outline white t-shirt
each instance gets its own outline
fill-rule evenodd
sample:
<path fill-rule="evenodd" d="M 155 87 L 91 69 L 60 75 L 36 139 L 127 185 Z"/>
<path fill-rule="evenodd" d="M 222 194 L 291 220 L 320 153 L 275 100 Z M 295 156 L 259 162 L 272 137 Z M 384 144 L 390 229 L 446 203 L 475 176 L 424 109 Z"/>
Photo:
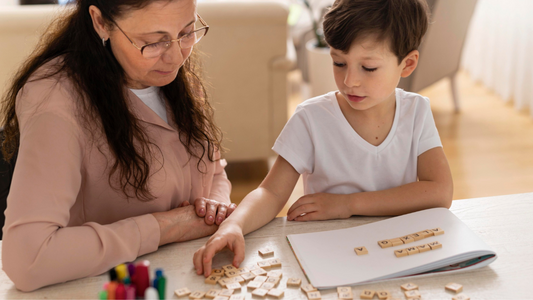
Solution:
<path fill-rule="evenodd" d="M 164 101 L 161 97 L 159 93 L 160 88 L 153 86 L 145 89 L 129 89 L 138 97 L 149 107 L 162 119 L 167 123 L 168 123 L 166 111 L 166 106 Z"/>
<path fill-rule="evenodd" d="M 442 146 L 430 108 L 429 99 L 414 93 L 405 92 L 401 89 L 396 89 L 396 109 L 392 127 L 387 137 L 378 147 L 369 143 L 356 133 L 343 115 L 334 92 L 310 99 L 299 105 L 274 144 L 273 150 L 289 162 L 303 177 L 305 195 L 321 192 L 339 194 L 384 190 L 417 181 L 417 157 L 429 149 Z"/>

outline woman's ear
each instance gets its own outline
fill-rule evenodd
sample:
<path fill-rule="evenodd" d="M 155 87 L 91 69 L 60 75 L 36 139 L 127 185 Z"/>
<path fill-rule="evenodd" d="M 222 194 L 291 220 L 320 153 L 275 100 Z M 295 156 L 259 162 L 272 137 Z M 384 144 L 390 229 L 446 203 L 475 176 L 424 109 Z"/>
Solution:
<path fill-rule="evenodd" d="M 407 55 L 403 60 L 401 65 L 403 66 L 401 74 L 401 77 L 407 77 L 412 74 L 412 72 L 416 69 L 418 62 L 419 56 L 419 52 L 418 50 L 414 50 L 407 54 Z"/>
<path fill-rule="evenodd" d="M 106 25 L 101 12 L 99 8 L 93 5 L 92 4 L 89 8 L 89 13 L 91 17 L 93 24 L 93 26 L 95 30 L 100 37 L 101 39 L 105 40 L 109 39 L 109 33 L 107 29 L 106 30 Z"/>

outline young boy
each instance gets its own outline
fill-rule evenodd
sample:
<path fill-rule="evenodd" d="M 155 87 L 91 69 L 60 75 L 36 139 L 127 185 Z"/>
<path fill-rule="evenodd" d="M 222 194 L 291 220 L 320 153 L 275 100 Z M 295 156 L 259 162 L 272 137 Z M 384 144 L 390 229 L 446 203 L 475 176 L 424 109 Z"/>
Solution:
<path fill-rule="evenodd" d="M 453 193 L 451 174 L 431 112 L 428 98 L 396 88 L 400 78 L 409 76 L 416 68 L 419 56 L 417 49 L 428 26 L 427 4 L 421 0 L 336 0 L 324 20 L 324 33 L 331 50 L 335 80 L 339 90 L 306 101 L 300 105 L 279 136 L 273 148 L 279 155 L 272 169 L 258 188 L 246 196 L 237 208 L 205 245 L 195 253 L 194 262 L 198 274 L 210 275 L 211 261 L 216 252 L 228 246 L 235 254 L 233 264 L 237 267 L 244 258 L 244 235 L 261 227 L 273 219 L 286 203 L 300 175 L 303 175 L 305 195 L 295 202 L 289 210 L 287 219 L 299 221 L 347 218 L 353 215 L 396 215 L 434 207 L 450 207 Z"/>

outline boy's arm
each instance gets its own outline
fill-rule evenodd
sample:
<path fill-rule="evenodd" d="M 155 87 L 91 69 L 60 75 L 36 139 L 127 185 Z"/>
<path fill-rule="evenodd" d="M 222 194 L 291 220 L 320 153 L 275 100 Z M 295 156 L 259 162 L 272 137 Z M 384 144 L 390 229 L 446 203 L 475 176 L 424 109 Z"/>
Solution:
<path fill-rule="evenodd" d="M 429 208 L 440 207 L 450 208 L 451 204 L 453 191 L 453 184 L 449 166 L 442 147 L 436 147 L 425 152 L 418 157 L 418 163 L 417 172 L 419 181 L 386 190 L 371 192 L 364 192 L 344 195 L 320 193 L 304 196 L 295 202 L 289 210 L 287 219 L 299 221 L 332 219 L 337 218 L 347 218 L 353 215 L 379 216 L 388 215 L 399 215 Z"/>
<path fill-rule="evenodd" d="M 244 258 L 244 235 L 261 227 L 271 221 L 281 210 L 287 201 L 299 177 L 299 173 L 284 159 L 279 155 L 274 165 L 264 180 L 259 187 L 248 194 L 237 207 L 233 213 L 221 224 L 217 232 L 209 239 L 207 243 L 196 252 L 193 259 L 197 274 L 203 274 L 207 277 L 211 272 L 211 262 L 214 255 L 226 247 L 235 253 L 233 263 L 237 268 Z"/>

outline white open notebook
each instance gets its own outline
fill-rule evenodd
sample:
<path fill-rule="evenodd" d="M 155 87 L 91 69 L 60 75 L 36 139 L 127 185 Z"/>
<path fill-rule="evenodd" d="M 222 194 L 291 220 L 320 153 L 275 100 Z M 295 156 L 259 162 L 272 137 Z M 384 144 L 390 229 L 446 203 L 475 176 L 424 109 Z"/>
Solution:
<path fill-rule="evenodd" d="M 393 278 L 443 272 L 447 273 L 478 268 L 488 265 L 497 258 L 496 253 L 450 211 L 444 208 L 433 208 L 360 226 L 344 229 L 311 233 L 288 235 L 287 238 L 297 259 L 310 282 L 318 289 L 325 289 L 343 286 L 361 284 Z M 430 237 L 407 244 L 386 248 L 382 248 L 378 245 L 378 241 L 399 237 L 433 228 L 441 228 L 445 234 Z M 393 251 L 405 248 L 430 243 L 435 241 L 442 243 L 442 248 L 403 257 L 396 257 Z M 364 246 L 369 252 L 365 255 L 356 255 L 354 248 Z"/>

